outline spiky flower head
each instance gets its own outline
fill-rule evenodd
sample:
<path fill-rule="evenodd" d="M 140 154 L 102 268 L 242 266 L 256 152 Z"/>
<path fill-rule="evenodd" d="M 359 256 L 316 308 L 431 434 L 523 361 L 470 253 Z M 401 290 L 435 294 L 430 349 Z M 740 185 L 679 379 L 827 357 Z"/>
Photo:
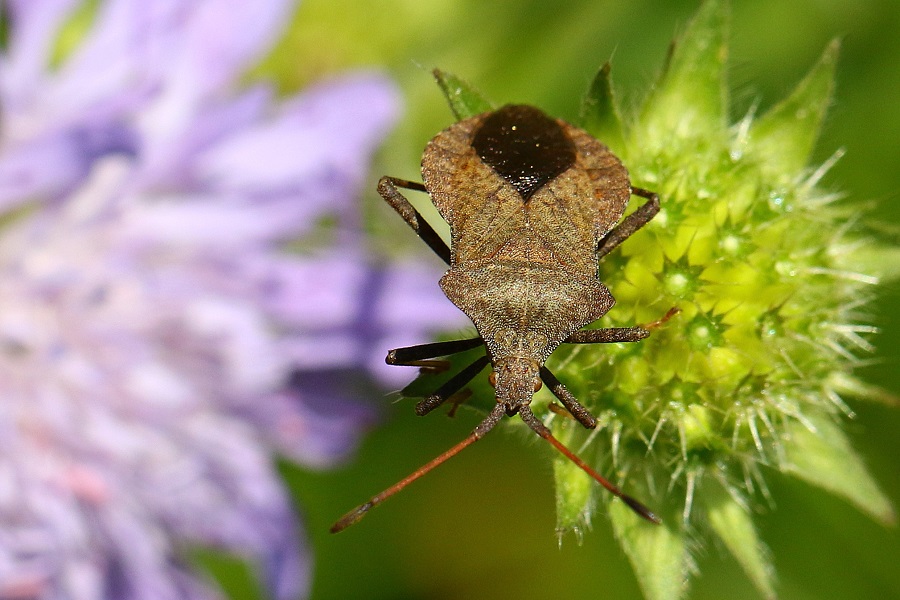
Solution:
<path fill-rule="evenodd" d="M 844 398 L 872 396 L 873 390 L 853 375 L 858 355 L 870 352 L 873 329 L 862 309 L 873 294 L 886 253 L 862 231 L 838 195 L 820 189 L 819 182 L 839 154 L 820 165 L 807 165 L 832 94 L 838 44 L 833 42 L 793 92 L 761 117 L 752 112 L 735 124 L 729 124 L 726 82 L 726 9 L 719 0 L 709 0 L 674 47 L 660 78 L 636 113 L 621 119 L 605 65 L 582 102 L 583 127 L 612 148 L 629 169 L 633 185 L 659 192 L 662 206 L 659 216 L 600 264 L 600 277 L 617 298 L 617 304 L 597 326 L 627 326 L 656 321 L 675 306 L 681 312 L 640 343 L 559 349 L 547 363 L 602 424 L 593 433 L 545 408 L 553 397 L 540 391 L 533 404 L 558 437 L 590 459 L 634 495 L 662 513 L 663 526 L 648 524 L 594 485 L 578 467 L 560 458 L 555 463 L 559 532 L 580 531 L 592 520 L 598 499 L 605 504 L 618 540 L 631 560 L 646 598 L 658 600 L 681 598 L 694 567 L 691 550 L 710 538 L 719 538 L 765 597 L 775 596 L 773 571 L 751 517 L 752 508 L 769 497 L 763 471 L 772 468 L 837 494 L 880 521 L 892 522 L 894 510 L 850 445 L 841 424 L 853 414 Z M 445 74 L 439 80 L 457 117 L 464 118 L 491 108 L 485 100 L 461 81 Z"/>

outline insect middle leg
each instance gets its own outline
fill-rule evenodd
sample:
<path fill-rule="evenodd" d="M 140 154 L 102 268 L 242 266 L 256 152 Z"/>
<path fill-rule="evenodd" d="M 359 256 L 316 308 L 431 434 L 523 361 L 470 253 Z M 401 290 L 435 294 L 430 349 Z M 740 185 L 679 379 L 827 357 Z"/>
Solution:
<path fill-rule="evenodd" d="M 640 341 L 650 336 L 652 331 L 660 327 L 681 311 L 676 306 L 669 309 L 665 315 L 655 321 L 638 326 L 579 330 L 575 332 L 565 339 L 562 343 L 590 344 L 595 343 L 619 343 Z"/>
<path fill-rule="evenodd" d="M 653 322 L 640 326 L 594 329 L 576 331 L 562 342 L 580 344 L 636 342 L 644 339 L 651 335 L 651 331 L 659 327 L 680 311 L 673 307 L 661 318 Z M 585 427 L 591 429 L 596 428 L 596 419 L 546 367 L 541 367 L 540 376 L 544 383 L 571 414 Z"/>
<path fill-rule="evenodd" d="M 650 331 L 642 327 L 625 327 L 621 328 L 610 328 L 582 330 L 575 332 L 565 339 L 562 343 L 604 343 L 635 342 L 644 339 L 650 335 Z M 588 429 L 594 429 L 597 423 L 596 419 L 553 374 L 547 367 L 540 367 L 540 378 L 544 383 L 576 420 Z"/>
<path fill-rule="evenodd" d="M 399 192 L 398 187 L 421 192 L 428 192 L 423 184 L 387 176 L 383 176 L 378 183 L 377 190 L 382 197 L 404 220 L 431 249 L 445 262 L 449 265 L 451 258 L 451 252 L 449 247 L 431 226 L 403 195 Z"/>
<path fill-rule="evenodd" d="M 632 194 L 648 199 L 648 201 L 628 216 L 608 233 L 599 243 L 597 253 L 598 260 L 609 253 L 646 224 L 660 211 L 659 197 L 656 193 L 640 188 L 632 188 Z"/>

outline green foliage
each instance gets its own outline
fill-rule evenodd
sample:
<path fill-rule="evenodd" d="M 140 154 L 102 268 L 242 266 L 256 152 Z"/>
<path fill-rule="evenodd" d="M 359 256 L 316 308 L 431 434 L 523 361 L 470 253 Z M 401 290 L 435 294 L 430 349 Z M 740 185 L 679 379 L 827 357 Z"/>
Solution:
<path fill-rule="evenodd" d="M 624 136 L 620 117 L 610 78 L 611 64 L 608 62 L 603 65 L 592 82 L 587 94 L 583 97 L 580 116 L 583 127 L 601 140 L 615 152 L 624 152 Z"/>
<path fill-rule="evenodd" d="M 888 261 L 891 251 L 875 244 L 864 231 L 847 224 L 845 210 L 816 185 L 830 165 L 806 166 L 832 95 L 839 44 L 834 41 L 789 97 L 758 118 L 752 113 L 729 126 L 726 69 L 727 12 L 722 1 L 708 0 L 673 48 L 665 68 L 633 120 L 622 120 L 606 64 L 594 80 L 582 104 L 583 126 L 618 152 L 632 174 L 633 185 L 659 191 L 663 207 L 656 219 L 600 264 L 600 276 L 619 300 L 603 325 L 621 326 L 652 322 L 674 306 L 682 312 L 642 343 L 594 350 L 560 348 L 549 366 L 600 419 L 600 434 L 588 436 L 547 410 L 545 417 L 562 441 L 597 457 L 596 466 L 665 517 L 658 527 L 643 522 L 619 502 L 596 489 L 579 469 L 559 458 L 556 463 L 558 530 L 580 532 L 591 520 L 598 499 L 607 504 L 613 527 L 648 600 L 672 600 L 683 596 L 695 564 L 691 552 L 708 538 L 718 538 L 765 598 L 775 597 L 774 569 L 753 524 L 751 508 L 766 490 L 763 471 L 771 467 L 843 497 L 879 521 L 892 522 L 893 509 L 848 443 L 839 424 L 849 412 L 841 394 L 877 398 L 878 394 L 854 376 L 857 354 L 871 349 L 864 335 L 872 330 L 860 308 L 877 279 L 866 267 Z M 456 115 L 461 118 L 489 107 L 479 94 L 455 77 L 441 73 L 440 82 Z"/>
<path fill-rule="evenodd" d="M 457 120 L 462 120 L 492 109 L 491 104 L 486 100 L 471 86 L 461 79 L 450 73 L 435 69 L 433 74 L 448 102 Z"/>

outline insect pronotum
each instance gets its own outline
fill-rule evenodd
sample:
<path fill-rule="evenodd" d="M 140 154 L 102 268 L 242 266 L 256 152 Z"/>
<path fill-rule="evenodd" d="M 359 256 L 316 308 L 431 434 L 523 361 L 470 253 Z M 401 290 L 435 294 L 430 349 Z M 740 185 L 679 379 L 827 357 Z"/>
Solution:
<path fill-rule="evenodd" d="M 427 366 L 432 359 L 483 346 L 487 352 L 417 404 L 416 413 L 423 416 L 438 407 L 489 365 L 497 404 L 467 438 L 342 517 L 330 530 L 336 533 L 359 521 L 368 511 L 484 436 L 505 416 L 517 415 L 533 430 L 643 518 L 655 523 L 661 522 L 648 508 L 616 487 L 555 438 L 529 408 L 534 393 L 545 383 L 569 413 L 586 428 L 596 428 L 597 420 L 543 364 L 560 344 L 637 342 L 674 313 L 674 309 L 657 322 L 642 326 L 581 330 L 607 313 L 616 301 L 598 278 L 597 262 L 653 218 L 659 210 L 658 194 L 631 186 L 627 170 L 609 149 L 584 131 L 528 105 L 509 105 L 459 122 L 439 133 L 426 145 L 422 161 L 423 184 L 389 177 L 380 178 L 378 193 L 449 267 L 439 283 L 446 296 L 474 322 L 479 337 L 394 349 L 387 354 L 388 365 Z M 397 188 L 427 192 L 452 231 L 449 247 Z M 631 194 L 646 198 L 647 202 L 622 220 Z"/>

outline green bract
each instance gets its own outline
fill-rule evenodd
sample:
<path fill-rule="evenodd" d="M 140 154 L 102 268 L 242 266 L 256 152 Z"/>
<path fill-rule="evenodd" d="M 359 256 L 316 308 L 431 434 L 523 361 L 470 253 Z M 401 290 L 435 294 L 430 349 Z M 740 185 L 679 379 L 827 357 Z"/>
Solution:
<path fill-rule="evenodd" d="M 752 522 L 750 507 L 768 495 L 762 467 L 788 473 L 843 497 L 878 520 L 892 522 L 894 511 L 851 447 L 840 425 L 852 413 L 841 396 L 865 397 L 875 392 L 852 375 L 857 354 L 871 351 L 865 336 L 873 331 L 859 309 L 872 294 L 876 278 L 865 270 L 887 252 L 854 228 L 837 197 L 816 187 L 832 161 L 809 167 L 807 163 L 831 97 L 838 44 L 833 42 L 790 96 L 759 118 L 752 114 L 730 126 L 725 78 L 727 13 L 721 1 L 706 2 L 673 50 L 664 71 L 633 119 L 621 119 L 605 65 L 592 84 L 582 106 L 582 126 L 610 147 L 630 170 L 633 185 L 659 192 L 663 210 L 649 225 L 600 263 L 600 277 L 619 302 L 602 321 L 604 328 L 654 322 L 674 306 L 682 311 L 643 342 L 600 347 L 562 346 L 547 365 L 598 418 L 601 426 L 592 432 L 545 409 L 551 395 L 539 392 L 533 405 L 561 440 L 663 516 L 664 526 L 649 525 L 599 488 L 576 466 L 560 458 L 555 461 L 559 531 L 579 530 L 591 519 L 597 499 L 605 503 L 616 535 L 632 562 L 645 595 L 654 600 L 682 597 L 693 565 L 689 549 L 707 537 L 718 537 L 765 597 L 774 597 L 773 571 Z M 458 119 L 490 108 L 480 95 L 454 76 L 436 73 Z"/>

